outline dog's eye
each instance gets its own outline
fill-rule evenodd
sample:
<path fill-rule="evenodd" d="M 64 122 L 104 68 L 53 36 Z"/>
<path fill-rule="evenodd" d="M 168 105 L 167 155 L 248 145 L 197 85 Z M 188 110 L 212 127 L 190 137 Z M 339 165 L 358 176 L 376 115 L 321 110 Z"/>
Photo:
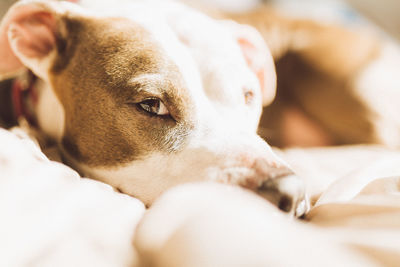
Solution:
<path fill-rule="evenodd" d="M 137 104 L 141 109 L 151 114 L 156 115 L 162 116 L 164 115 L 168 115 L 169 113 L 168 109 L 166 107 L 161 100 L 153 98 L 151 99 L 147 99 Z"/>
<path fill-rule="evenodd" d="M 254 93 L 251 91 L 247 91 L 244 93 L 245 103 L 247 104 L 251 104 L 254 97 Z"/>

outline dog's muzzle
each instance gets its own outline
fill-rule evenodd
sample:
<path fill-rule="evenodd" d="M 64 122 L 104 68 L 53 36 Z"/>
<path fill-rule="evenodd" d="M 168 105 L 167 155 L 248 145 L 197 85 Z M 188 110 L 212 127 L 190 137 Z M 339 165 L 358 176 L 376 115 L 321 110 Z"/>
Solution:
<path fill-rule="evenodd" d="M 288 174 L 288 175 L 272 178 L 270 178 L 261 183 L 259 187 L 254 190 L 256 193 L 275 205 L 281 210 L 288 213 L 292 214 L 297 217 L 305 215 L 309 208 L 309 203 L 305 193 L 305 186 L 303 181 L 298 177 L 294 174 Z"/>
<path fill-rule="evenodd" d="M 225 170 L 224 174 L 229 177 L 225 182 L 237 184 L 256 193 L 276 206 L 281 210 L 297 217 L 305 215 L 309 208 L 309 203 L 306 194 L 304 181 L 294 174 L 295 173 L 286 166 L 269 162 L 261 158 L 259 158 L 250 166 L 242 168 L 231 168 Z M 249 171 L 243 171 L 243 169 L 247 170 Z"/>

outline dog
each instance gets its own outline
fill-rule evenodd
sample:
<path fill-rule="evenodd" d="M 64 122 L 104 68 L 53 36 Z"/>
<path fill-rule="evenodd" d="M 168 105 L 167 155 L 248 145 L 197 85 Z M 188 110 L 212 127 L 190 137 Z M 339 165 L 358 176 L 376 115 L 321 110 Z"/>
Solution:
<path fill-rule="evenodd" d="M 166 1 L 148 1 L 124 2 L 102 9 L 100 4 L 88 9 L 72 3 L 40 0 L 29 0 L 16 3 L 2 20 L 0 31 L 0 75 L 4 78 L 29 70 L 38 78 L 33 83 L 37 96 L 31 112 L 40 130 L 57 143 L 65 162 L 86 176 L 108 183 L 120 191 L 140 199 L 148 206 L 165 190 L 181 183 L 206 180 L 240 185 L 256 192 L 277 205 L 280 209 L 300 216 L 306 212 L 308 206 L 303 183 L 256 132 L 263 105 L 268 105 L 274 97 L 276 79 L 272 57 L 261 35 L 252 27 L 225 20 L 219 21 L 178 3 Z"/>
<path fill-rule="evenodd" d="M 149 205 L 164 190 L 179 183 L 206 179 L 242 185 L 264 194 L 284 210 L 294 210 L 298 203 L 303 203 L 304 188 L 292 172 L 255 133 L 260 115 L 261 103 L 266 106 L 261 123 L 271 129 L 274 135 L 260 133 L 273 145 L 322 145 L 360 143 L 377 143 L 398 147 L 398 134 L 397 105 L 389 105 L 398 94 L 399 50 L 390 40 L 368 34 L 353 32 L 340 27 L 315 22 L 284 17 L 265 7 L 241 14 L 217 14 L 213 19 L 175 2 L 132 3 L 123 1 L 116 7 L 93 5 L 82 0 L 82 6 L 89 6 L 93 13 L 72 4 L 43 1 L 25 1 L 10 10 L 2 24 L 1 53 L 0 73 L 5 78 L 27 67 L 40 78 L 34 85 L 39 88 L 39 96 L 33 112 L 40 129 L 59 143 L 65 161 L 85 175 L 107 182 L 123 192 L 136 196 Z M 31 24 L 38 26 L 33 36 L 28 34 L 27 39 L 44 41 L 26 44 L 25 48 L 35 48 L 46 53 L 45 59 L 34 60 L 20 51 L 15 38 L 32 30 Z M 141 43 L 139 47 L 130 49 L 118 45 L 129 41 L 121 36 L 133 26 L 119 29 L 129 21 L 146 29 L 131 35 L 138 38 L 129 42 Z M 125 101 L 129 96 L 122 93 L 138 90 L 132 88 L 138 88 L 152 97 Z M 278 98 L 269 106 L 275 95 L 275 75 L 267 42 L 278 70 Z M 158 87 L 166 81 L 171 85 L 163 97 L 148 89 Z M 130 116 L 127 106 L 133 107 L 143 116 Z M 128 72 L 126 67 L 139 68 L 133 61 L 140 62 L 140 74 L 135 71 Z M 108 31 L 97 30 L 95 25 L 103 25 Z M 175 102 L 167 104 L 165 98 L 169 95 Z M 235 22 L 251 25 L 261 32 L 262 36 L 253 28 Z M 114 27 L 120 30 L 118 34 L 110 34 Z M 83 28 L 90 31 L 92 35 L 82 32 Z M 136 60 L 126 60 L 133 54 Z M 127 80 L 134 82 L 127 86 Z M 143 79 L 133 79 L 138 75 Z M 95 84 L 95 90 L 89 90 Z"/>

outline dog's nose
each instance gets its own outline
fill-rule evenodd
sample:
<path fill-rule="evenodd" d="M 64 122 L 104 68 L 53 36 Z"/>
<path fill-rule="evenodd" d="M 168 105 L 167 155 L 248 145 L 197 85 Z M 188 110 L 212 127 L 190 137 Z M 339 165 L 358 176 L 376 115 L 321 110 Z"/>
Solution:
<path fill-rule="evenodd" d="M 281 210 L 295 216 L 300 217 L 308 211 L 309 207 L 309 203 L 306 194 L 304 181 L 300 177 L 296 176 L 290 168 L 276 160 L 266 160 L 258 157 L 250 167 L 254 171 L 244 175 L 238 184 L 253 191 L 270 202 L 275 205 Z"/>
<path fill-rule="evenodd" d="M 260 186 L 255 189 L 256 193 L 266 199 L 270 202 L 275 205 L 281 210 L 288 213 L 292 214 L 297 217 L 301 217 L 308 211 L 309 207 L 309 203 L 305 193 L 305 187 L 304 182 L 300 178 L 293 174 L 289 174 L 282 176 L 273 178 L 269 178 L 262 182 Z"/>

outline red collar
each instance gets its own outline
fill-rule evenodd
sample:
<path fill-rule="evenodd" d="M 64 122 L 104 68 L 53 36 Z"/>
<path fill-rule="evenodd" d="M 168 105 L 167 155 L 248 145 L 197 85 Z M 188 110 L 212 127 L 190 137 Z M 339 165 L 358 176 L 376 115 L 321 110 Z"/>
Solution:
<path fill-rule="evenodd" d="M 37 103 L 38 98 L 36 90 L 34 86 L 37 78 L 30 72 L 25 75 L 17 78 L 13 81 L 12 90 L 12 98 L 14 114 L 16 120 L 18 121 L 21 117 L 26 119 L 32 126 L 36 126 L 37 122 L 34 113 L 34 109 Z"/>

